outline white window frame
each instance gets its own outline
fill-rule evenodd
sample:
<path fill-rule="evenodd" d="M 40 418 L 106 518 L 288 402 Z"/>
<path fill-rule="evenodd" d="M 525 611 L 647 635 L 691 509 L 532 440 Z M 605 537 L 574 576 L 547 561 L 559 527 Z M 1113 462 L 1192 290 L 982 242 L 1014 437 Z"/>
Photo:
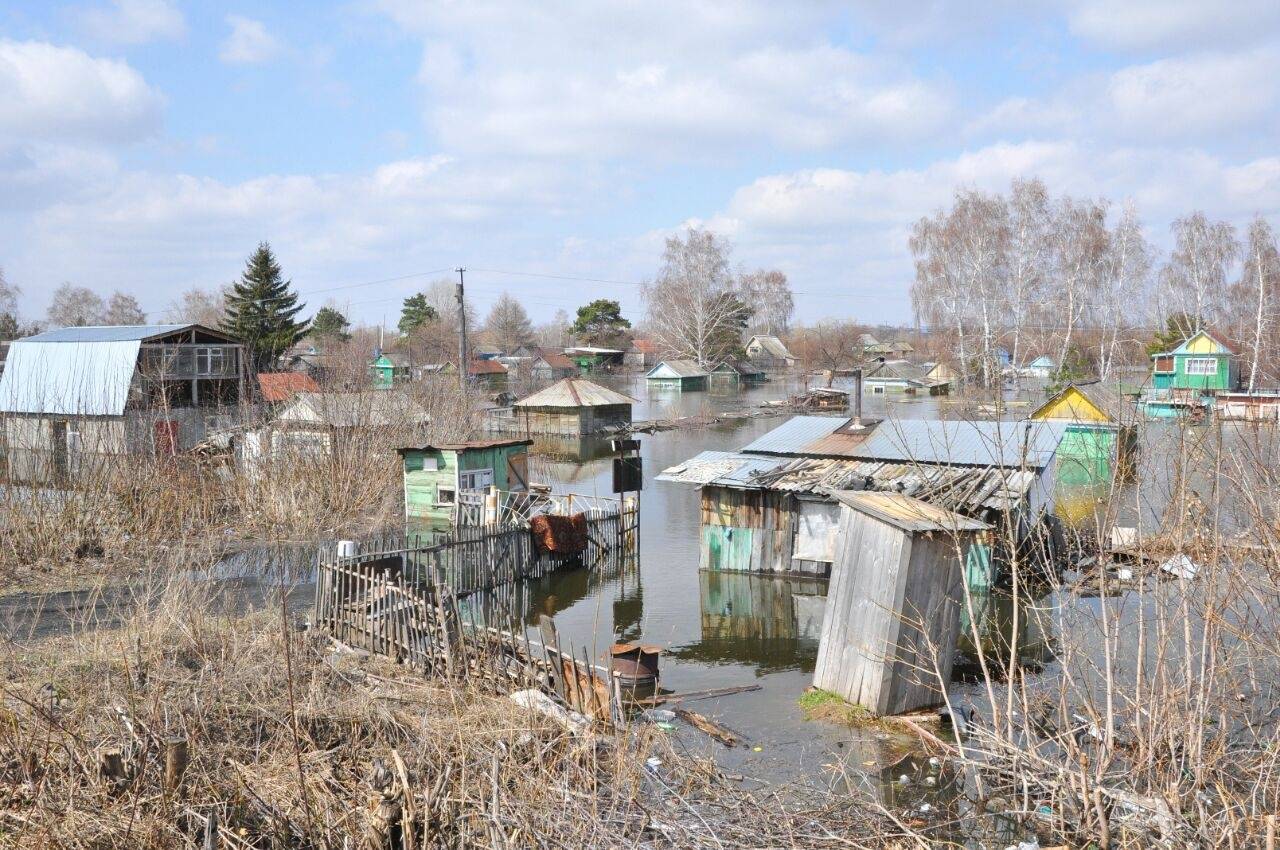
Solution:
<path fill-rule="evenodd" d="M 437 491 L 436 504 L 451 506 L 456 504 L 456 491 L 453 487 L 437 486 Z"/>
<path fill-rule="evenodd" d="M 1207 376 L 1216 376 L 1218 372 L 1218 363 L 1216 358 L 1210 357 L 1188 357 L 1185 362 L 1185 367 L 1184 371 L 1186 375 L 1202 377 Z"/>
<path fill-rule="evenodd" d="M 487 490 L 494 482 L 494 473 L 492 468 L 458 471 L 458 490 L 462 492 Z"/>
<path fill-rule="evenodd" d="M 227 358 L 228 352 L 225 346 L 201 346 L 196 348 L 195 355 L 195 371 L 197 376 L 223 376 L 227 374 Z M 214 366 L 216 360 L 216 369 Z"/>

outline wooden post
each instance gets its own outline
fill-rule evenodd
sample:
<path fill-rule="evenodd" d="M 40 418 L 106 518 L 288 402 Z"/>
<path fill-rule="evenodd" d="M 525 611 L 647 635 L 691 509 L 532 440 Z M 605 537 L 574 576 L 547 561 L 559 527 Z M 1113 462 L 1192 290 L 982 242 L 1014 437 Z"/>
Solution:
<path fill-rule="evenodd" d="M 174 737 L 166 740 L 164 750 L 164 788 L 167 793 L 174 793 L 180 786 L 189 762 L 188 740 L 184 737 Z"/>

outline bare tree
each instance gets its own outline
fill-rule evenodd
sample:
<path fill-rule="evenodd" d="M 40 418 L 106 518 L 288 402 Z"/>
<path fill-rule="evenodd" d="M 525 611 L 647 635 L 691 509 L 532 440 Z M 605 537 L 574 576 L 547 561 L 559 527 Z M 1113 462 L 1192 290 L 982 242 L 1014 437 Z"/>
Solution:
<path fill-rule="evenodd" d="M 955 328 L 962 363 L 967 362 L 966 325 L 972 319 L 980 328 L 979 366 L 986 386 L 994 382 L 996 343 L 1001 321 L 1001 302 L 1007 297 L 1004 289 L 1010 240 L 1009 207 L 1002 197 L 971 190 L 958 190 L 952 209 L 920 220 L 915 226 L 910 244 L 916 259 L 917 277 L 912 289 L 913 300 L 931 322 L 945 321 Z"/>
<path fill-rule="evenodd" d="M 794 298 L 785 273 L 779 270 L 760 269 L 739 274 L 740 297 L 753 308 L 753 321 L 750 328 L 752 332 L 775 335 L 786 334 L 794 311 Z"/>
<path fill-rule="evenodd" d="M 798 328 L 792 336 L 791 348 L 805 365 L 828 373 L 827 386 L 832 385 L 836 371 L 850 366 L 859 347 L 859 338 L 865 327 L 849 321 L 826 320 L 809 327 Z"/>
<path fill-rule="evenodd" d="M 539 325 L 535 330 L 535 340 L 540 347 L 557 350 L 569 345 L 569 329 L 573 322 L 565 309 L 558 309 L 553 319 L 549 322 Z"/>
<path fill-rule="evenodd" d="M 1047 281 L 1047 266 L 1049 262 L 1049 234 L 1051 219 L 1051 204 L 1046 186 L 1039 178 L 1013 180 L 1009 201 L 1010 219 L 1010 236 L 1003 313 L 1011 335 L 1010 358 L 1014 364 L 1022 363 L 1024 335 L 1028 323 L 1040 318 Z"/>
<path fill-rule="evenodd" d="M 528 315 L 523 306 L 507 292 L 503 292 L 494 304 L 486 320 L 485 329 L 491 336 L 495 345 L 506 354 L 511 354 L 519 347 L 532 344 L 534 339 L 533 327 Z"/>
<path fill-rule="evenodd" d="M 1210 222 L 1203 212 L 1197 211 L 1188 216 L 1175 220 L 1172 227 L 1175 237 L 1175 248 L 1162 271 L 1162 282 L 1175 311 L 1184 315 L 1189 326 L 1180 329 L 1187 337 L 1201 329 L 1201 325 L 1222 319 L 1228 267 L 1239 254 L 1240 249 L 1233 226 L 1226 222 Z"/>
<path fill-rule="evenodd" d="M 1091 301 L 1095 297 L 1107 254 L 1109 236 L 1106 226 L 1106 205 L 1103 201 L 1080 200 L 1064 197 L 1056 205 L 1051 234 L 1050 244 L 1055 275 L 1048 300 L 1056 322 L 1063 323 L 1055 329 L 1061 341 L 1057 363 L 1061 369 L 1068 361 L 1076 331 Z"/>
<path fill-rule="evenodd" d="M 48 322 L 55 327 L 71 327 L 102 324 L 106 307 L 101 297 L 88 288 L 76 286 L 68 282 L 64 282 L 55 291 L 47 313 Z"/>
<path fill-rule="evenodd" d="M 1098 290 L 1092 306 L 1092 323 L 1099 331 L 1098 375 L 1104 381 L 1111 376 L 1122 335 L 1136 324 L 1140 318 L 1137 313 L 1140 305 L 1145 305 L 1152 262 L 1152 252 L 1132 201 L 1126 203 L 1120 218 L 1110 234 L 1103 258 Z"/>
<path fill-rule="evenodd" d="M 103 324 L 110 325 L 140 325 L 146 323 L 146 316 L 135 297 L 120 291 L 115 291 L 108 302 L 103 317 Z"/>
<path fill-rule="evenodd" d="M 225 314 L 225 299 L 228 287 L 215 291 L 194 287 L 185 291 L 167 307 L 164 314 L 165 320 L 174 323 L 184 323 L 197 324 L 216 329 L 221 323 Z"/>
<path fill-rule="evenodd" d="M 1248 316 L 1248 326 L 1240 336 L 1246 340 L 1250 353 L 1250 364 L 1248 390 L 1252 392 L 1256 389 L 1265 344 L 1271 340 L 1276 324 L 1277 297 L 1280 293 L 1280 258 L 1274 233 L 1268 222 L 1260 214 L 1251 223 L 1248 232 L 1241 278 L 1232 288 L 1233 301 L 1242 307 L 1241 314 Z"/>
<path fill-rule="evenodd" d="M 743 317 L 743 302 L 737 295 L 734 279 L 729 270 L 730 247 L 727 241 L 707 230 L 690 229 L 683 238 L 676 236 L 667 238 L 662 265 L 658 277 L 642 289 L 648 308 L 648 320 L 653 336 L 668 350 L 680 356 L 708 364 L 723 358 L 742 344 L 736 329 Z"/>

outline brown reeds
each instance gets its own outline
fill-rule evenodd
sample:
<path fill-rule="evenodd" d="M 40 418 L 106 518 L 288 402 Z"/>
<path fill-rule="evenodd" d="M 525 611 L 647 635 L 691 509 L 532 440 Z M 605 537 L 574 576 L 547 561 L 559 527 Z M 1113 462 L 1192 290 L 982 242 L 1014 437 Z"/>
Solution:
<path fill-rule="evenodd" d="M 0 845 L 16 847 L 227 847 L 433 848 L 438 847 L 890 847 L 903 831 L 862 799 L 813 792 L 765 793 L 744 791 L 704 759 L 680 754 L 653 728 L 578 736 L 495 693 L 476 690 L 460 682 L 429 681 L 387 660 L 337 650 L 321 635 L 300 628 L 274 605 L 247 616 L 220 615 L 200 589 L 175 583 L 157 605 L 128 612 L 119 628 L 94 629 L 88 620 L 72 635 L 10 651 L 5 659 L 0 740 Z"/>

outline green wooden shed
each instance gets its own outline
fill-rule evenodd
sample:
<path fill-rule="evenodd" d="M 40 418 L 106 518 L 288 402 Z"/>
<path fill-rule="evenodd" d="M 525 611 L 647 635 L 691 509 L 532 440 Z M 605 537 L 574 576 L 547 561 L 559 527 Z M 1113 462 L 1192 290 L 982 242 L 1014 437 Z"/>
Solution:
<path fill-rule="evenodd" d="M 502 491 L 522 492 L 528 489 L 527 457 L 531 439 L 495 439 L 416 447 L 401 447 L 398 451 L 403 461 L 404 495 L 407 522 L 438 526 L 447 526 L 456 523 L 459 503 L 493 486 Z"/>

